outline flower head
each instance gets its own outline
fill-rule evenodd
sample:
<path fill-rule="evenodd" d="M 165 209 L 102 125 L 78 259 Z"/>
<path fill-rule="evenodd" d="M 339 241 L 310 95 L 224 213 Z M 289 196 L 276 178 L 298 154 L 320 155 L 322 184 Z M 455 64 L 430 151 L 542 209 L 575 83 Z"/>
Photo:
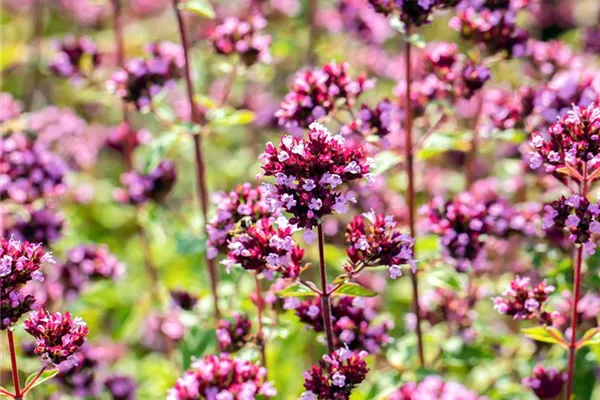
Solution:
<path fill-rule="evenodd" d="M 63 315 L 58 312 L 52 315 L 48 310 L 40 309 L 30 313 L 29 319 L 25 321 L 25 330 L 36 339 L 36 346 L 33 352 L 46 363 L 57 365 L 65 361 L 77 365 L 77 358 L 75 354 L 86 340 L 88 329 L 85 323 L 81 318 L 77 317 L 73 319 L 68 311 Z"/>
<path fill-rule="evenodd" d="M 554 286 L 549 285 L 544 281 L 540 282 L 536 285 L 532 285 L 530 278 L 516 276 L 506 289 L 501 297 L 496 297 L 493 299 L 494 305 L 494 309 L 501 314 L 513 316 L 515 320 L 526 320 L 524 319 L 536 320 L 543 324 L 551 324 L 553 315 L 541 310 L 548 299 L 548 295 L 555 290 Z"/>
<path fill-rule="evenodd" d="M 303 374 L 305 379 L 304 386 L 307 391 L 304 393 L 302 398 L 309 398 L 321 400 L 339 399 L 340 400 L 348 400 L 354 388 L 362 382 L 366 377 L 368 370 L 365 359 L 367 352 L 353 352 L 345 348 L 341 348 L 328 355 L 324 355 L 318 366 L 314 365 L 307 371 Z"/>
<path fill-rule="evenodd" d="M 220 350 L 229 353 L 235 352 L 243 348 L 251 339 L 250 333 L 252 325 L 247 315 L 234 312 L 233 319 L 222 319 L 217 322 L 216 329 L 216 334 Z"/>
<path fill-rule="evenodd" d="M 273 209 L 279 208 L 293 215 L 289 222 L 301 228 L 311 229 L 319 224 L 323 217 L 334 212 L 345 213 L 348 201 L 355 202 L 354 196 L 350 193 L 344 194 L 338 188 L 341 184 L 365 178 L 371 179 L 370 169 L 372 161 L 366 158 L 362 147 L 352 147 L 344 144 L 344 138 L 339 135 L 333 135 L 324 127 L 318 124 L 312 124 L 308 139 L 300 139 L 284 135 L 278 147 L 269 142 L 262 156 L 264 175 L 276 177 L 275 185 L 269 184 L 265 185 L 267 192 L 267 200 Z"/>
<path fill-rule="evenodd" d="M 139 205 L 149 201 L 153 201 L 158 203 L 162 203 L 171 190 L 175 182 L 176 176 L 175 164 L 167 160 L 163 160 L 149 174 L 143 174 L 133 171 L 127 172 L 121 175 L 121 182 L 125 187 L 114 190 L 114 196 L 117 201 L 128 204 Z"/>
<path fill-rule="evenodd" d="M 137 386 L 133 378 L 123 375 L 113 375 L 106 378 L 104 382 L 105 387 L 112 397 L 112 400 L 136 400 L 136 394 Z"/>
<path fill-rule="evenodd" d="M 64 78 L 79 78 L 88 76 L 100 63 L 100 55 L 94 42 L 88 37 L 83 36 L 81 37 L 68 37 L 56 43 L 57 52 L 50 62 L 49 67 L 52 72 L 57 75 Z"/>
<path fill-rule="evenodd" d="M 567 380 L 567 374 L 559 371 L 553 368 L 546 368 L 541 365 L 537 365 L 533 370 L 533 374 L 523 379 L 523 385 L 530 388 L 536 395 L 540 399 L 553 399 L 557 397 L 562 393 L 564 385 Z"/>
<path fill-rule="evenodd" d="M 395 392 L 389 396 L 388 400 L 421 400 L 430 399 L 459 400 L 482 400 L 486 397 L 480 397 L 476 392 L 472 391 L 455 381 L 446 381 L 440 376 L 433 375 L 425 377 L 420 383 L 409 382 L 404 384 Z"/>
<path fill-rule="evenodd" d="M 209 355 L 193 362 L 191 368 L 186 371 L 183 376 L 176 381 L 175 386 L 168 391 L 167 400 L 174 400 L 251 399 L 261 394 L 266 399 L 274 397 L 277 393 L 272 384 L 266 380 L 266 369 L 244 360 L 238 359 L 226 353 L 222 353 L 218 355 Z"/>
<path fill-rule="evenodd" d="M 223 55 L 238 54 L 243 62 L 248 66 L 254 65 L 257 61 L 266 62 L 270 61 L 269 47 L 271 42 L 271 36 L 259 33 L 266 25 L 266 20 L 258 15 L 245 20 L 241 20 L 235 17 L 229 17 L 225 19 L 223 23 L 217 26 L 211 36 L 211 41 L 216 52 Z"/>

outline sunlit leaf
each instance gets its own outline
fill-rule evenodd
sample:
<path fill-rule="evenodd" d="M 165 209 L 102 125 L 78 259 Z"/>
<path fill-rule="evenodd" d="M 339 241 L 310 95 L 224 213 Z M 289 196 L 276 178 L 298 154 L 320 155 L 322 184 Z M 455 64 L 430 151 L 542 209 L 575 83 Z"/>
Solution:
<path fill-rule="evenodd" d="M 52 378 L 58 374 L 58 369 L 54 369 L 52 370 L 48 370 L 44 371 L 30 388 L 30 389 L 35 387 L 39 385 Z M 38 372 L 32 374 L 26 379 L 24 387 L 26 387 L 38 376 Z"/>
<path fill-rule="evenodd" d="M 468 133 L 462 132 L 436 132 L 427 138 L 423 144 L 422 148 L 417 152 L 417 157 L 421 159 L 429 159 L 451 150 L 462 151 L 467 151 L 470 145 L 466 139 Z"/>
<path fill-rule="evenodd" d="M 208 119 L 210 120 L 212 125 L 217 126 L 237 126 L 250 124 L 254 121 L 255 117 L 254 112 L 247 110 L 233 110 L 229 108 L 222 108 L 211 110 L 207 115 Z"/>
<path fill-rule="evenodd" d="M 392 151 L 382 151 L 375 155 L 374 160 L 376 165 L 372 172 L 376 175 L 379 175 L 384 173 L 398 164 L 402 161 L 403 157 L 396 153 Z"/>
<path fill-rule="evenodd" d="M 278 292 L 277 291 L 277 295 L 281 297 L 316 297 L 318 294 L 303 285 L 299 284 L 293 284 Z"/>
<path fill-rule="evenodd" d="M 197 237 L 191 234 L 187 234 L 179 233 L 176 238 L 176 244 L 177 252 L 181 254 L 186 255 L 202 254 L 206 249 L 206 238 L 202 237 Z"/>
<path fill-rule="evenodd" d="M 186 336 L 184 341 L 179 346 L 183 362 L 183 368 L 188 370 L 194 358 L 201 358 L 206 353 L 207 349 L 212 348 L 216 342 L 216 336 L 214 330 L 208 329 L 203 329 L 195 325 Z"/>
<path fill-rule="evenodd" d="M 561 345 L 563 347 L 567 348 L 565 341 L 561 332 L 556 329 L 552 327 L 542 326 L 537 327 L 522 329 L 523 334 L 532 339 L 538 341 L 548 343 L 553 343 Z"/>
<path fill-rule="evenodd" d="M 332 295 L 340 296 L 341 295 L 353 297 L 373 297 L 377 295 L 377 293 L 370 290 L 356 283 L 348 282 L 341 285 Z"/>
<path fill-rule="evenodd" d="M 208 0 L 187 0 L 179 4 L 180 9 L 192 12 L 202 17 L 209 19 L 214 19 L 216 15 L 214 10 L 211 4 Z"/>
<path fill-rule="evenodd" d="M 585 346 L 600 345 L 600 328 L 599 329 L 598 327 L 587 330 L 580 340 L 577 345 L 577 349 Z"/>

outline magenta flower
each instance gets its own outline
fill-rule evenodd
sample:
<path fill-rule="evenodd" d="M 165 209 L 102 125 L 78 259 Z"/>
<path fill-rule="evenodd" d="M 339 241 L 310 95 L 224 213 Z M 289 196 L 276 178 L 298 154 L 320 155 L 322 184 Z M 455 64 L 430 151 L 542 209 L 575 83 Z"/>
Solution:
<path fill-rule="evenodd" d="M 179 313 L 174 310 L 164 313 L 158 312 L 152 312 L 147 316 L 142 325 L 141 342 L 145 347 L 156 352 L 167 353 L 176 347 L 179 342 L 183 339 L 186 333 L 186 328 L 182 322 Z"/>
<path fill-rule="evenodd" d="M 319 69 L 302 71 L 298 73 L 292 85 L 291 91 L 286 95 L 275 115 L 278 119 L 279 125 L 284 127 L 295 136 L 301 136 L 302 129 L 307 128 L 312 123 L 331 114 L 337 109 L 345 107 L 351 107 L 355 104 L 358 97 L 365 91 L 374 87 L 375 81 L 367 79 L 362 75 L 353 80 L 348 74 L 348 64 L 332 62 Z"/>
<path fill-rule="evenodd" d="M 425 377 L 420 383 L 409 382 L 404 384 L 395 392 L 389 396 L 388 400 L 424 400 L 428 399 L 461 400 L 483 400 L 487 397 L 481 397 L 475 392 L 454 381 L 446 381 L 440 376 L 433 375 Z"/>
<path fill-rule="evenodd" d="M 364 350 L 371 354 L 379 352 L 383 346 L 391 342 L 389 332 L 393 327 L 392 321 L 386 320 L 379 325 L 372 321 L 377 315 L 376 311 L 371 302 L 365 298 L 340 296 L 332 299 L 331 304 L 331 315 L 334 338 L 334 346 L 339 347 L 346 347 L 351 350 Z M 287 303 L 286 309 L 294 309 L 301 322 L 309 326 L 316 332 L 320 333 L 324 332 L 321 301 L 316 297 L 299 302 L 299 304 Z"/>
<path fill-rule="evenodd" d="M 227 17 L 224 22 L 216 27 L 210 38 L 216 53 L 225 55 L 238 54 L 240 58 L 246 66 L 250 66 L 259 61 L 265 63 L 270 62 L 270 58 L 269 48 L 271 43 L 271 39 L 270 35 L 260 34 L 261 30 L 265 28 L 267 23 L 265 19 L 259 16 L 255 16 L 245 20 L 241 20 L 235 17 Z"/>
<path fill-rule="evenodd" d="M 60 238 L 65 224 L 65 220 L 63 214 L 57 211 L 52 207 L 44 206 L 37 209 L 28 210 L 22 215 L 15 213 L 15 220 L 8 229 L 9 235 L 13 236 L 16 240 L 38 243 L 47 246 Z"/>
<path fill-rule="evenodd" d="M 546 171 L 563 181 L 569 177 L 580 182 L 600 168 L 600 107 L 593 103 L 586 107 L 576 106 L 557 122 L 550 127 L 548 134 L 533 133 L 531 143 L 534 149 L 529 160 L 531 168 L 536 169 L 543 165 Z"/>
<path fill-rule="evenodd" d="M 151 134 L 148 130 L 144 129 L 135 130 L 128 122 L 123 122 L 111 129 L 111 130 L 106 139 L 105 145 L 110 148 L 113 149 L 123 155 L 125 155 L 127 151 L 131 151 L 143 144 L 149 143 L 152 138 Z"/>
<path fill-rule="evenodd" d="M 494 305 L 494 309 L 501 314 L 510 315 L 516 320 L 526 320 L 524 319 L 536 320 L 545 325 L 552 325 L 553 315 L 541 310 L 548 299 L 548 295 L 555 290 L 554 286 L 548 285 L 543 281 L 532 287 L 530 278 L 517 276 L 510 283 L 508 287 L 503 293 L 502 296 L 493 298 Z"/>
<path fill-rule="evenodd" d="M 0 240 L 0 276 L 2 279 L 1 289 L 3 298 L 10 293 L 18 290 L 29 281 L 34 280 L 43 281 L 43 275 L 39 270 L 43 263 L 55 263 L 50 252 L 44 252 L 40 244 L 33 244 L 26 241 L 21 242 L 12 238 L 7 241 L 3 236 Z"/>
<path fill-rule="evenodd" d="M 81 37 L 67 37 L 56 43 L 57 52 L 50 62 L 49 67 L 52 72 L 57 75 L 64 78 L 80 79 L 89 75 L 100 63 L 100 55 L 95 44 L 91 38 L 83 36 Z"/>
<path fill-rule="evenodd" d="M 313 365 L 310 370 L 306 371 L 303 375 L 305 380 L 304 385 L 306 390 L 301 397 L 302 400 L 348 400 L 354 388 L 365 380 L 368 369 L 365 359 L 367 352 L 353 352 L 345 348 L 341 348 L 328 355 L 324 355 L 318 365 Z"/>
<path fill-rule="evenodd" d="M 281 273 L 284 278 L 294 279 L 299 277 L 304 250 L 298 246 L 292 237 L 293 230 L 291 226 L 280 224 L 276 228 L 274 218 L 263 218 L 244 232 L 233 236 L 229 241 L 228 246 L 229 252 L 226 260 L 222 262 L 229 272 L 231 266 L 238 264 L 243 268 L 258 273 L 265 273 L 269 277 L 275 272 Z"/>
<path fill-rule="evenodd" d="M 472 327 L 476 314 L 473 309 L 478 299 L 477 293 L 471 293 L 467 295 L 462 295 L 453 290 L 438 287 L 423 294 L 420 299 L 421 300 L 423 319 L 427 320 L 432 326 L 439 324 L 446 324 L 467 343 L 471 342 L 474 338 L 476 333 Z"/>
<path fill-rule="evenodd" d="M 66 361 L 77 366 L 78 360 L 76 353 L 86 340 L 88 330 L 84 321 L 79 317 L 72 319 L 71 314 L 67 312 L 63 315 L 58 312 L 52 315 L 48 310 L 40 309 L 37 311 L 31 312 L 28 320 L 24 322 L 26 331 L 36 339 L 36 346 L 33 352 L 41 358 L 43 362 L 56 365 Z"/>
<path fill-rule="evenodd" d="M 9 199 L 19 203 L 30 203 L 39 198 L 49 198 L 61 196 L 66 190 L 64 179 L 67 169 L 65 162 L 58 156 L 48 151 L 45 147 L 23 132 L 9 132 L 0 143 L 0 200 L 5 201 Z"/>
<path fill-rule="evenodd" d="M 232 319 L 222 319 L 217 322 L 216 329 L 216 334 L 220 350 L 223 352 L 230 353 L 238 351 L 243 348 L 246 344 L 252 340 L 250 333 L 252 326 L 251 322 L 246 314 L 234 313 Z"/>
<path fill-rule="evenodd" d="M 374 109 L 365 104 L 361 105 L 358 114 L 358 118 L 342 128 L 342 133 L 345 135 L 352 133 L 357 133 L 365 137 L 376 136 L 380 138 L 384 138 L 390 134 L 397 133 L 400 129 L 400 124 L 399 111 L 397 106 L 393 104 L 390 100 L 384 99 L 377 104 Z"/>
<path fill-rule="evenodd" d="M 137 387 L 136 383 L 134 379 L 128 376 L 122 375 L 112 375 L 105 379 L 104 384 L 105 387 L 112 397 L 113 400 L 135 400 Z"/>
<path fill-rule="evenodd" d="M 167 400 L 175 400 L 250 399 L 255 398 L 260 395 L 267 399 L 275 397 L 277 392 L 271 383 L 266 380 L 266 369 L 244 360 L 238 359 L 226 353 L 216 355 L 209 355 L 193 362 L 191 368 L 185 372 L 183 376 L 176 381 L 175 386 L 168 391 Z"/>
<path fill-rule="evenodd" d="M 238 233 L 253 224 L 264 218 L 278 215 L 277 209 L 271 212 L 266 201 L 265 191 L 262 185 L 254 189 L 250 183 L 244 183 L 235 187 L 235 189 L 228 193 L 216 194 L 214 197 L 214 202 L 217 206 L 216 216 L 211 219 L 207 225 L 208 239 L 207 250 L 210 258 L 215 258 L 219 252 L 227 252 L 227 243 L 232 237 L 234 233 Z"/>
<path fill-rule="evenodd" d="M 392 280 L 402 275 L 401 265 L 408 264 L 415 270 L 417 266 L 412 258 L 414 241 L 408 234 L 401 233 L 397 224 L 392 217 L 381 214 L 377 215 L 373 212 L 355 216 L 347 227 L 345 236 L 346 240 L 346 250 L 352 269 L 364 267 L 384 265 L 389 267 Z"/>
<path fill-rule="evenodd" d="M 530 63 L 534 71 L 537 75 L 549 80 L 558 72 L 580 67 L 581 59 L 575 55 L 569 46 L 562 41 L 558 40 L 554 40 L 546 42 L 532 39 L 530 39 L 527 44 L 526 60 Z"/>
<path fill-rule="evenodd" d="M 260 157 L 263 162 L 263 176 L 275 176 L 275 185 L 265 184 L 268 201 L 273 210 L 280 208 L 284 211 L 293 214 L 290 223 L 309 230 L 318 225 L 323 217 L 333 212 L 346 213 L 347 203 L 356 201 L 352 193 L 343 193 L 337 189 L 341 184 L 365 178 L 370 181 L 373 177 L 369 170 L 373 164 L 372 160 L 365 157 L 364 150 L 360 147 L 344 146 L 344 138 L 339 135 L 332 135 L 326 128 L 319 124 L 312 124 L 308 139 L 300 139 L 284 135 L 278 147 L 271 143 L 267 144 L 266 151 Z M 304 237 L 310 239 L 310 233 Z"/>
<path fill-rule="evenodd" d="M 196 305 L 198 301 L 198 296 L 184 290 L 176 289 L 174 290 L 170 290 L 169 293 L 172 300 L 175 305 L 183 310 L 189 311 L 193 310 Z"/>
<path fill-rule="evenodd" d="M 533 370 L 533 375 L 525 378 L 521 381 L 523 385 L 530 388 L 540 400 L 548 399 L 549 400 L 557 398 L 562 393 L 564 385 L 567 380 L 567 374 L 559 371 L 553 368 L 546 368 L 541 365 L 537 365 Z"/>
<path fill-rule="evenodd" d="M 119 188 L 114 191 L 114 196 L 116 200 L 122 203 L 134 205 L 139 205 L 149 201 L 153 201 L 160 204 L 163 203 L 166 197 L 171 190 L 175 182 L 176 177 L 175 164 L 167 160 L 163 160 L 150 173 L 146 175 L 133 171 L 127 172 L 121 175 L 121 182 L 125 188 Z"/>
<path fill-rule="evenodd" d="M 13 98 L 12 94 L 4 92 L 0 92 L 0 124 L 17 118 L 21 115 L 22 109 L 22 103 L 19 101 Z"/>

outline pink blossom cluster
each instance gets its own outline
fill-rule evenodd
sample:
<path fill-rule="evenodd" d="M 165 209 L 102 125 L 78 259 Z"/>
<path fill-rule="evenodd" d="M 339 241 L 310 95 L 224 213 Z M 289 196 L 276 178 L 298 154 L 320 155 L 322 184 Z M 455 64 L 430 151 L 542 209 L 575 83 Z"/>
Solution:
<path fill-rule="evenodd" d="M 271 40 L 271 36 L 260 33 L 267 25 L 266 20 L 260 16 L 254 16 L 242 21 L 236 17 L 228 17 L 212 31 L 211 40 L 216 53 L 226 55 L 237 54 L 246 66 L 250 66 L 258 62 L 269 63 L 271 58 L 269 51 Z"/>
<path fill-rule="evenodd" d="M 549 400 L 557 398 L 562 394 L 564 386 L 567 380 L 567 374 L 559 371 L 554 368 L 546 368 L 542 365 L 538 365 L 534 367 L 532 375 L 524 378 L 522 382 L 523 385 L 530 388 L 534 392 L 538 398 L 543 400 L 547 399 Z"/>
<path fill-rule="evenodd" d="M 307 371 L 303 374 L 305 380 L 304 385 L 306 390 L 299 399 L 304 400 L 348 400 L 354 388 L 366 379 L 368 368 L 365 359 L 367 353 L 363 351 L 359 352 L 353 352 L 345 348 L 340 348 L 332 353 L 324 355 L 318 365 L 314 365 Z"/>
<path fill-rule="evenodd" d="M 14 219 L 6 228 L 9 235 L 20 241 L 26 241 L 34 243 L 40 243 L 46 247 L 60 238 L 65 224 L 65 217 L 53 207 L 45 205 L 34 209 L 27 209 L 22 212 L 11 214 L 6 214 Z M 3 219 L 4 223 L 8 222 Z M 0 215 L 1 218 L 5 215 Z"/>
<path fill-rule="evenodd" d="M 50 70 L 56 75 L 64 78 L 79 79 L 87 77 L 99 65 L 101 60 L 99 52 L 94 41 L 90 38 L 85 36 L 77 37 L 68 36 L 55 43 L 57 52 L 49 63 Z"/>
<path fill-rule="evenodd" d="M 115 189 L 113 198 L 122 203 L 134 205 L 140 205 L 148 201 L 153 201 L 157 203 L 162 203 L 171 190 L 175 182 L 176 176 L 175 164 L 168 160 L 162 160 L 149 174 L 144 174 L 134 171 L 127 172 L 121 175 L 121 182 L 124 187 Z"/>
<path fill-rule="evenodd" d="M 216 329 L 216 334 L 220 350 L 223 352 L 230 353 L 238 351 L 244 347 L 252 339 L 250 331 L 251 332 L 252 325 L 246 314 L 234 313 L 232 319 L 221 319 L 217 322 Z"/>
<path fill-rule="evenodd" d="M 259 157 L 263 163 L 264 176 L 275 176 L 275 184 L 265 184 L 267 200 L 273 210 L 281 208 L 285 212 L 292 214 L 290 223 L 307 229 L 304 236 L 309 242 L 314 236 L 311 229 L 319 224 L 323 217 L 333 212 L 346 213 L 347 203 L 356 201 L 352 193 L 342 193 L 338 188 L 341 184 L 365 178 L 371 181 L 372 175 L 369 171 L 373 164 L 371 159 L 366 158 L 364 150 L 360 146 L 351 147 L 344 144 L 344 138 L 340 135 L 332 135 L 326 128 L 319 124 L 312 124 L 308 139 L 300 139 L 284 135 L 278 147 L 269 142 L 264 153 Z"/>
<path fill-rule="evenodd" d="M 248 400 L 261 396 L 267 399 L 276 396 L 277 392 L 271 383 L 266 380 L 266 369 L 224 353 L 217 355 L 209 355 L 193 362 L 191 368 L 184 373 L 183 377 L 179 378 L 173 387 L 168 391 L 167 400 L 235 399 Z"/>
<path fill-rule="evenodd" d="M 543 229 L 549 229 L 556 227 L 562 230 L 566 229 L 569 233 L 569 240 L 579 245 L 583 246 L 584 253 L 588 255 L 594 254 L 596 250 L 598 237 L 600 236 L 600 199 L 595 203 L 591 202 L 584 196 L 574 195 L 568 198 L 563 197 L 549 204 L 544 207 L 545 213 L 543 220 Z"/>
<path fill-rule="evenodd" d="M 76 353 L 86 340 L 88 329 L 85 323 L 80 317 L 72 318 L 70 313 L 66 312 L 63 316 L 59 311 L 53 314 L 43 308 L 30 313 L 29 319 L 25 321 L 25 329 L 29 334 L 35 338 L 36 342 L 34 353 L 47 363 L 56 365 L 67 362 L 77 366 L 78 360 Z"/>
<path fill-rule="evenodd" d="M 210 258 L 215 258 L 220 252 L 227 252 L 227 243 L 232 237 L 235 230 L 245 229 L 250 225 L 262 219 L 277 215 L 277 210 L 270 211 L 269 207 L 266 201 L 264 188 L 261 186 L 255 188 L 249 183 L 244 183 L 236 186 L 231 192 L 215 194 L 213 201 L 217 206 L 216 214 L 209 222 L 206 227 L 208 235 L 207 251 Z M 244 223 L 248 226 L 241 227 L 240 223 Z"/>
<path fill-rule="evenodd" d="M 530 158 L 530 166 L 534 169 L 544 166 L 546 171 L 562 180 L 566 179 L 566 176 L 579 182 L 586 180 L 588 175 L 592 175 L 596 171 L 600 169 L 600 109 L 595 102 L 586 107 L 576 106 L 549 128 L 547 135 L 542 133 L 533 133 L 531 143 L 534 149 Z"/>
<path fill-rule="evenodd" d="M 362 74 L 353 80 L 348 73 L 349 64 L 332 62 L 318 69 L 301 71 L 296 76 L 291 87 L 291 91 L 286 94 L 274 116 L 278 118 L 279 125 L 284 127 L 287 131 L 296 136 L 301 136 L 303 130 L 316 121 L 331 114 L 337 110 L 346 107 L 351 107 L 355 104 L 358 97 L 365 91 L 374 87 L 376 81 L 367 79 Z"/>
<path fill-rule="evenodd" d="M 407 234 L 401 232 L 393 217 L 372 212 L 357 216 L 348 224 L 345 235 L 346 251 L 352 270 L 356 268 L 382 265 L 389 266 L 390 276 L 394 279 L 402 275 L 401 265 L 407 264 L 411 266 L 413 271 L 417 269 L 413 257 L 413 250 L 414 240 Z"/>
<path fill-rule="evenodd" d="M 141 342 L 146 348 L 157 352 L 168 353 L 174 350 L 179 342 L 183 339 L 186 333 L 186 328 L 181 320 L 180 314 L 176 312 L 171 311 L 169 312 L 151 312 L 146 318 L 142 324 Z"/>
<path fill-rule="evenodd" d="M 548 285 L 544 280 L 533 286 L 530 278 L 517 276 L 510 283 L 502 295 L 493 299 L 494 305 L 494 309 L 501 314 L 510 315 L 516 320 L 534 320 L 545 325 L 552 325 L 554 313 L 550 313 L 543 310 L 544 305 L 548 299 L 548 295 L 555 290 L 554 286 Z"/>
<path fill-rule="evenodd" d="M 400 120 L 398 107 L 392 103 L 389 99 L 383 99 L 373 108 L 363 103 L 358 112 L 358 118 L 352 121 L 348 124 L 342 127 L 342 134 L 347 135 L 352 133 L 356 133 L 367 138 L 371 136 L 376 136 L 380 138 L 384 138 L 390 134 L 397 133 L 400 129 Z"/>
<path fill-rule="evenodd" d="M 47 199 L 60 196 L 67 190 L 64 181 L 64 177 L 67 171 L 67 166 L 63 159 L 51 152 L 44 146 L 39 143 L 26 132 L 10 131 L 0 143 L 0 200 L 5 201 L 10 199 L 18 203 L 27 204 L 41 198 Z"/>
<path fill-rule="evenodd" d="M 373 321 L 377 314 L 375 308 L 366 298 L 343 296 L 332 298 L 331 305 L 331 318 L 333 327 L 334 343 L 335 347 L 346 347 L 351 350 L 364 350 L 372 354 L 380 351 L 381 347 L 391 342 L 389 332 L 393 325 L 392 321 L 384 320 L 381 324 L 377 324 Z M 320 333 L 324 331 L 321 300 L 317 298 L 312 298 L 307 300 L 286 303 L 286 308 L 294 310 L 300 321 Z"/>
<path fill-rule="evenodd" d="M 69 362 L 60 364 L 58 367 L 59 372 L 56 379 L 60 386 L 67 389 L 77 397 L 97 397 L 101 389 L 98 374 L 102 360 L 98 353 L 100 353 L 97 349 L 91 346 L 86 341 L 73 356 L 74 363 Z"/>
<path fill-rule="evenodd" d="M 127 151 L 132 151 L 141 145 L 149 143 L 152 138 L 152 134 L 146 129 L 141 129 L 137 130 L 128 123 L 126 122 L 122 122 L 110 130 L 110 131 L 106 137 L 105 146 L 116 151 L 122 155 L 126 155 Z"/>
<path fill-rule="evenodd" d="M 385 17 L 374 10 L 369 4 L 368 0 L 340 0 L 335 8 L 322 10 L 317 17 L 319 24 L 330 31 L 337 33 L 342 32 L 348 32 L 365 43 L 374 44 L 382 44 L 391 34 L 391 29 Z"/>
<path fill-rule="evenodd" d="M 454 381 L 445 381 L 442 377 L 435 375 L 431 375 L 424 378 L 420 383 L 411 382 L 405 383 L 395 392 L 388 397 L 388 400 L 436 400 L 440 399 L 449 400 L 484 400 L 486 397 L 481 397 L 475 392 Z"/>
<path fill-rule="evenodd" d="M 106 85 L 110 91 L 116 93 L 123 101 L 133 104 L 139 110 L 145 110 L 149 108 L 153 98 L 165 88 L 173 85 L 175 81 L 182 76 L 185 60 L 181 46 L 171 42 L 164 41 L 149 44 L 146 49 L 150 56 L 146 59 L 138 58 L 132 59 L 127 62 L 124 68 L 114 73 Z"/>
<path fill-rule="evenodd" d="M 558 72 L 576 68 L 579 68 L 582 61 L 580 57 L 575 54 L 570 47 L 560 40 L 542 41 L 530 39 L 527 44 L 527 48 L 525 58 L 531 66 L 534 71 L 538 74 L 537 78 L 550 79 Z"/>
<path fill-rule="evenodd" d="M 289 224 L 275 223 L 274 218 L 263 218 L 243 232 L 232 236 L 228 243 L 228 256 L 222 263 L 229 270 L 234 265 L 238 265 L 247 270 L 265 274 L 270 278 L 276 272 L 280 273 L 282 277 L 294 279 L 299 276 L 304 254 L 304 250 L 296 244 L 292 236 L 294 230 Z"/>
<path fill-rule="evenodd" d="M 22 109 L 22 105 L 20 101 L 14 99 L 11 93 L 1 92 L 0 95 L 0 124 L 17 118 L 21 115 Z"/>
<path fill-rule="evenodd" d="M 438 324 L 447 323 L 455 333 L 459 334 L 464 341 L 468 343 L 472 341 L 476 334 L 472 326 L 476 316 L 475 310 L 473 309 L 478 299 L 476 293 L 470 293 L 466 296 L 446 288 L 438 287 L 423 294 L 420 302 L 422 307 L 423 319 L 427 320 L 432 326 Z"/>

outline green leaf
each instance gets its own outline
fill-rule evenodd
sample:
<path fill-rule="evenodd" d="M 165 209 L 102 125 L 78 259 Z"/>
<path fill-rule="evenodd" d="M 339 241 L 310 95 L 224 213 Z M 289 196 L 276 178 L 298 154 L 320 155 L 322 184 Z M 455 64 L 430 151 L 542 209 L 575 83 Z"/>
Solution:
<path fill-rule="evenodd" d="M 4 393 L 4 392 L 9 393 L 11 392 L 2 386 L 0 386 L 0 397 L 11 397 L 12 399 L 12 396 L 8 396 L 10 395 Z"/>
<path fill-rule="evenodd" d="M 277 291 L 277 295 L 281 297 L 316 297 L 318 294 L 303 285 L 299 284 L 293 284 L 278 292 Z"/>
<path fill-rule="evenodd" d="M 382 174 L 402 161 L 403 157 L 396 153 L 392 151 L 387 150 L 379 152 L 374 158 L 374 161 L 376 165 L 372 172 L 376 175 Z"/>
<path fill-rule="evenodd" d="M 212 125 L 217 126 L 237 126 L 250 124 L 254 121 L 255 117 L 254 112 L 247 110 L 234 110 L 230 108 L 222 108 L 220 109 L 211 110 L 207 115 Z"/>
<path fill-rule="evenodd" d="M 58 374 L 58 369 L 54 369 L 52 370 L 48 370 L 43 372 L 40 376 L 35 382 L 29 389 L 29 390 L 35 387 L 52 378 Z M 24 387 L 27 387 L 35 378 L 38 374 L 38 372 L 32 374 L 26 379 Z"/>
<path fill-rule="evenodd" d="M 451 150 L 466 151 L 469 149 L 470 145 L 466 140 L 467 132 L 436 132 L 426 139 L 421 150 L 417 153 L 417 157 L 421 159 L 429 159 Z"/>
<path fill-rule="evenodd" d="M 349 282 L 341 285 L 333 294 L 339 296 L 341 295 L 353 297 L 373 297 L 377 295 L 377 293 L 370 290 L 356 283 Z"/>
<path fill-rule="evenodd" d="M 181 353 L 183 362 L 183 368 L 188 369 L 191 365 L 193 358 L 201 358 L 209 347 L 213 347 L 216 342 L 216 338 L 214 330 L 207 329 L 203 329 L 197 326 L 193 326 L 183 342 L 178 346 Z"/>
<path fill-rule="evenodd" d="M 209 19 L 214 19 L 216 16 L 215 12 L 212 6 L 208 0 L 188 0 L 180 4 L 179 7 L 181 10 L 188 11 L 192 12 L 202 17 Z"/>
<path fill-rule="evenodd" d="M 577 347 L 578 349 L 585 346 L 600 345 L 600 328 L 596 327 L 597 328 L 588 329 L 590 330 L 586 331 L 581 340 L 578 342 Z"/>
<path fill-rule="evenodd" d="M 205 252 L 206 248 L 206 238 L 202 237 L 197 237 L 193 235 L 189 234 L 185 234 L 179 233 L 176 238 L 176 244 L 177 252 L 183 255 L 190 255 L 201 254 Z"/>
<path fill-rule="evenodd" d="M 553 343 L 558 344 L 565 348 L 567 348 L 565 341 L 561 332 L 556 329 L 552 327 L 542 326 L 537 327 L 522 329 L 523 334 L 532 339 L 538 341 L 548 343 Z"/>
<path fill-rule="evenodd" d="M 419 259 L 432 258 L 440 254 L 439 237 L 433 234 L 431 235 L 425 235 L 417 237 L 415 241 L 415 252 L 418 256 Z"/>

